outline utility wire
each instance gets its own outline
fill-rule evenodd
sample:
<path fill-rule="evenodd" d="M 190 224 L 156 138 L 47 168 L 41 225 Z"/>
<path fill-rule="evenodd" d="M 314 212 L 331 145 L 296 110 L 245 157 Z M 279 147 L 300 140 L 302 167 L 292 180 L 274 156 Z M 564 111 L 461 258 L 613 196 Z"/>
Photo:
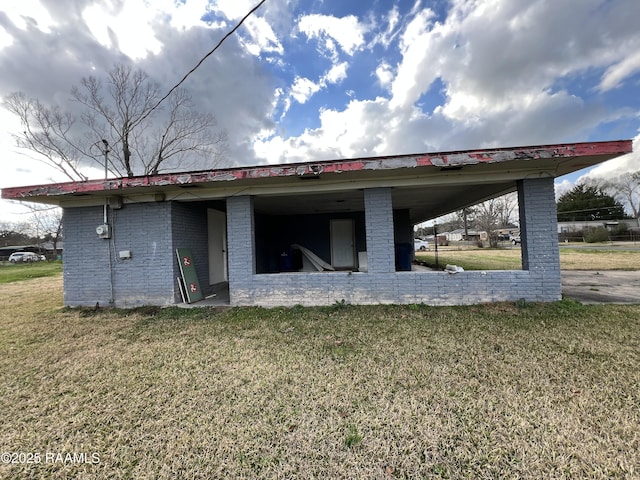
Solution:
<path fill-rule="evenodd" d="M 226 39 L 235 33 L 245 21 L 250 16 L 264 4 L 267 0 L 262 0 L 257 4 L 236 24 L 236 26 L 227 33 L 216 45 L 213 49 L 212 49 L 204 56 L 200 60 L 179 82 L 170 89 L 168 93 L 157 102 L 140 120 L 141 121 L 147 118 L 155 109 L 159 107 L 161 103 L 167 99 L 181 84 L 185 82 L 188 77 L 211 55 L 221 46 Z"/>
<path fill-rule="evenodd" d="M 595 207 L 587 209 L 578 210 L 564 211 L 557 210 L 558 215 L 563 214 L 581 213 L 594 211 L 607 210 L 616 210 L 622 207 L 619 206 L 605 206 L 601 207 Z"/>

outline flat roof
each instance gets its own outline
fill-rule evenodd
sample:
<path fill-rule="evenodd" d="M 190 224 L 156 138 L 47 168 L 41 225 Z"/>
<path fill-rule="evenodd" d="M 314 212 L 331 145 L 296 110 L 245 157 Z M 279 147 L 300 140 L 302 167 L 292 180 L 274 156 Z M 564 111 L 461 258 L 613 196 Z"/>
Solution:
<path fill-rule="evenodd" d="M 542 177 L 557 177 L 599 164 L 610 159 L 632 152 L 632 140 L 611 141 L 513 147 L 344 159 L 285 164 L 238 167 L 120 178 L 114 178 L 7 188 L 2 189 L 2 198 L 59 205 L 64 207 L 101 204 L 105 198 L 117 196 L 133 202 L 168 200 L 193 201 L 224 198 L 234 195 L 251 195 L 282 196 L 300 194 L 322 194 L 380 186 L 394 187 L 399 203 L 424 194 L 425 186 L 433 198 L 412 216 L 416 221 L 446 213 L 437 203 L 445 202 L 449 212 L 491 197 L 514 190 L 518 179 Z"/>

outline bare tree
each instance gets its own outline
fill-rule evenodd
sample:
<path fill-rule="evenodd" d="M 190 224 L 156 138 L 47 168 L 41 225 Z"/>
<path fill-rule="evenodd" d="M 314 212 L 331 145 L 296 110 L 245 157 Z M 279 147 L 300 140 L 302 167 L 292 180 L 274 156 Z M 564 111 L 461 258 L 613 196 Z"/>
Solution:
<path fill-rule="evenodd" d="M 80 160 L 86 157 L 85 153 L 77 142 L 72 139 L 72 130 L 76 122 L 75 117 L 69 113 L 62 112 L 58 106 L 47 107 L 38 100 L 28 98 L 21 92 L 10 94 L 4 101 L 4 106 L 18 117 L 24 129 L 22 133 L 13 135 L 16 145 L 35 154 L 32 158 L 42 162 L 65 174 L 70 180 L 86 180 L 87 178 L 79 169 Z"/>
<path fill-rule="evenodd" d="M 514 192 L 484 202 L 479 204 L 475 207 L 475 219 L 478 229 L 486 232 L 491 248 L 497 248 L 499 239 L 498 227 L 504 227 L 510 225 L 514 222 L 514 213 L 518 207 L 517 196 Z"/>
<path fill-rule="evenodd" d="M 498 235 L 497 230 L 499 219 L 499 201 L 495 198 L 477 205 L 476 210 L 476 215 L 475 219 L 479 231 L 485 231 L 489 240 L 490 248 L 497 248 L 498 244 Z"/>
<path fill-rule="evenodd" d="M 514 215 L 518 208 L 518 202 L 517 195 L 516 192 L 504 195 L 495 199 L 497 204 L 498 224 L 501 227 L 505 227 L 514 223 Z"/>
<path fill-rule="evenodd" d="M 457 212 L 456 211 L 461 226 L 464 230 L 464 240 L 469 240 L 469 228 L 470 222 L 472 222 L 476 213 L 475 207 L 467 207 Z"/>
<path fill-rule="evenodd" d="M 87 176 L 81 171 L 83 166 L 104 167 L 105 147 L 110 152 L 108 170 L 115 176 L 148 175 L 191 167 L 199 160 L 206 159 L 209 167 L 219 164 L 226 152 L 226 135 L 224 131 L 215 131 L 216 121 L 214 115 L 197 112 L 191 97 L 185 90 L 175 89 L 166 103 L 158 106 L 162 96 L 160 86 L 149 78 L 146 73 L 126 65 L 117 65 L 108 72 L 106 86 L 98 78 L 91 76 L 82 79 L 80 85 L 71 89 L 72 99 L 82 110 L 78 117 L 56 106 L 48 107 L 37 100 L 28 98 L 22 93 L 11 94 L 4 102 L 4 106 L 20 118 L 24 131 L 14 136 L 17 146 L 36 154 L 35 158 L 62 172 L 71 180 L 86 180 Z"/>
<path fill-rule="evenodd" d="M 622 175 L 610 180 L 601 181 L 601 188 L 611 195 L 623 204 L 628 205 L 640 228 L 640 170 Z"/>
<path fill-rule="evenodd" d="M 62 210 L 58 207 L 45 206 L 30 204 L 25 204 L 31 211 L 31 218 L 33 227 L 36 231 L 34 236 L 40 241 L 50 241 L 52 245 L 54 258 L 58 248 L 58 245 L 62 238 Z"/>
<path fill-rule="evenodd" d="M 0 246 L 23 245 L 23 244 L 32 243 L 33 239 L 31 231 L 32 230 L 29 224 L 25 222 L 0 222 Z"/>

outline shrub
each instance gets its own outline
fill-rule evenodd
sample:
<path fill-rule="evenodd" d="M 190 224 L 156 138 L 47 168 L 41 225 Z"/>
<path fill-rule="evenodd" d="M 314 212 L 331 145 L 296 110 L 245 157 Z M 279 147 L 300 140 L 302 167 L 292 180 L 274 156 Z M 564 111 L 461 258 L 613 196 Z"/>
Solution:
<path fill-rule="evenodd" d="M 584 239 L 586 243 L 590 243 L 603 242 L 609 241 L 609 233 L 607 229 L 603 227 L 598 227 L 587 230 L 585 233 Z"/>

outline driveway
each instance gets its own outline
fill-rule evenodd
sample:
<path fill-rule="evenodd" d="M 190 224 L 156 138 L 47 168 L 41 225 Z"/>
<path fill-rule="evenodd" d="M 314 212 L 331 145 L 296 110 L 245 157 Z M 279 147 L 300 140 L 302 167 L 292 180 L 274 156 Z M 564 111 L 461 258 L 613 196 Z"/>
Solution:
<path fill-rule="evenodd" d="M 640 304 L 640 271 L 583 271 L 563 270 L 561 274 L 562 278 L 562 290 L 563 296 L 586 304 L 615 303 L 623 303 Z"/>

